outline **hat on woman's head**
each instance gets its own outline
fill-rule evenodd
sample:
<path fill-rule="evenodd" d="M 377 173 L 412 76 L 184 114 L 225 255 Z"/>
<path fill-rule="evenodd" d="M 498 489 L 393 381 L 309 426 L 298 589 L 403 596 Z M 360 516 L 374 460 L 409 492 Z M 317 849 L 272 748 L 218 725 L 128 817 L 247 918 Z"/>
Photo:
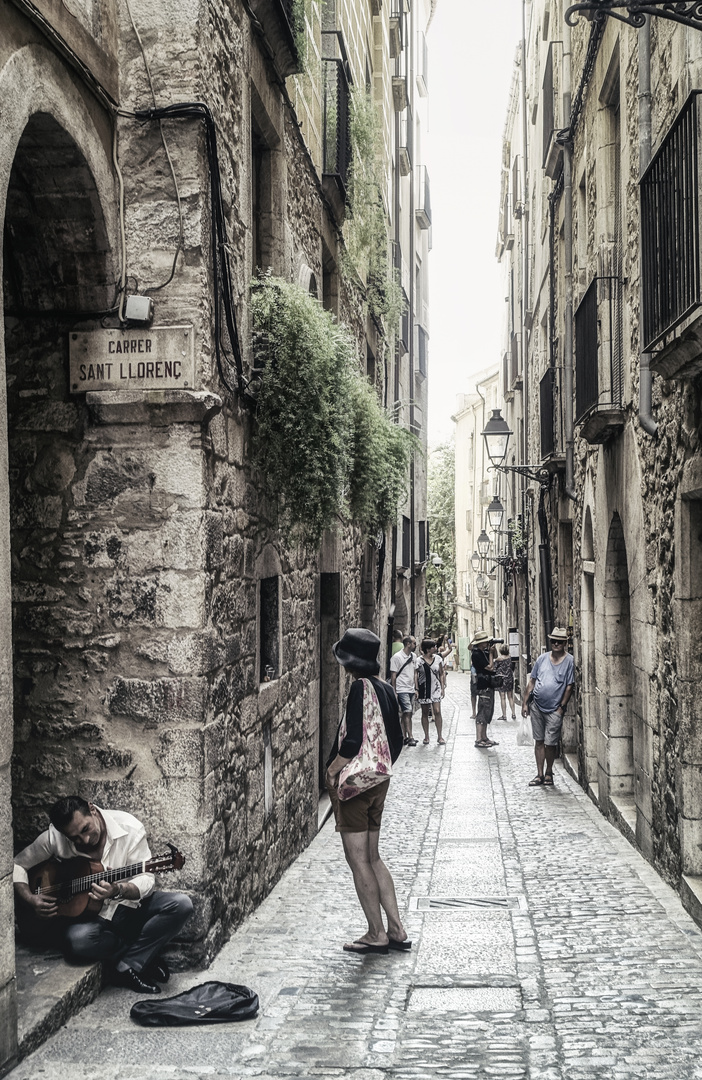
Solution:
<path fill-rule="evenodd" d="M 365 628 L 351 628 L 346 631 L 341 639 L 332 646 L 332 651 L 339 664 L 365 675 L 378 675 L 380 670 L 377 658 L 381 642 L 375 634 Z"/>
<path fill-rule="evenodd" d="M 480 644 L 485 644 L 491 641 L 490 635 L 484 630 L 479 630 L 475 635 L 473 639 L 470 643 L 470 647 Z"/>
<path fill-rule="evenodd" d="M 566 628 L 555 627 L 549 635 L 549 640 L 553 640 L 561 642 L 567 642 L 568 638 L 568 634 Z"/>

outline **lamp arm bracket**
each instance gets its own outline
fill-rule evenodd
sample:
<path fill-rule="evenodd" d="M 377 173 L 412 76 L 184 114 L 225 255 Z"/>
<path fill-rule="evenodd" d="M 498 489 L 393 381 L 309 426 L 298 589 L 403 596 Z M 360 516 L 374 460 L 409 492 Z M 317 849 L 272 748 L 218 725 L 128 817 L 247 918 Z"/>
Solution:
<path fill-rule="evenodd" d="M 696 0 L 625 0 L 582 0 L 569 6 L 565 13 L 565 19 L 568 25 L 575 26 L 580 14 L 586 14 L 602 22 L 608 15 L 635 28 L 642 28 L 646 23 L 647 17 L 661 17 L 694 29 L 702 29 L 702 4 Z"/>

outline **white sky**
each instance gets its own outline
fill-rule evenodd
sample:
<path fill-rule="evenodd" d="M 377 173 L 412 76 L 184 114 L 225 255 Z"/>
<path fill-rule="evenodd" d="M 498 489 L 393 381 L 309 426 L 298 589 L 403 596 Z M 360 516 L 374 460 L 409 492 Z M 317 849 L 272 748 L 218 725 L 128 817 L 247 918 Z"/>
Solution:
<path fill-rule="evenodd" d="M 473 391 L 472 375 L 500 361 L 505 289 L 501 268 L 495 257 L 499 203 L 502 141 L 516 46 L 520 42 L 522 0 L 438 0 L 436 13 L 429 31 L 429 126 L 425 155 L 431 183 L 433 246 L 429 267 L 430 315 L 429 444 L 433 445 L 451 437 L 457 393 Z"/>

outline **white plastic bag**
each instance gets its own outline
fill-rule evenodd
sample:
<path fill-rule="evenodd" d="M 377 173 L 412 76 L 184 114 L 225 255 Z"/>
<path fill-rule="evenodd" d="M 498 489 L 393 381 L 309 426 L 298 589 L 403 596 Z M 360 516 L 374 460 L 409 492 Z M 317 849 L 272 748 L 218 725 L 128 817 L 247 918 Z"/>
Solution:
<path fill-rule="evenodd" d="M 533 747 L 534 743 L 531 721 L 530 715 L 520 717 L 518 726 L 516 740 L 518 746 L 529 746 Z"/>

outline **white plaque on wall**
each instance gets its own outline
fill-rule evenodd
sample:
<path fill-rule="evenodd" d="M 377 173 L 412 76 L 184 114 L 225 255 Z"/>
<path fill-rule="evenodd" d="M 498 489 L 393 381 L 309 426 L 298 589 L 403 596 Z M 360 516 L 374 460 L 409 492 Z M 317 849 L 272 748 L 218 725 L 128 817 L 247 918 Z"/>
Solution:
<path fill-rule="evenodd" d="M 104 329 L 88 332 L 70 332 L 69 339 L 70 388 L 72 393 L 107 390 L 190 389 L 194 388 L 194 331 L 191 325 L 143 328 L 117 329 Z"/>

